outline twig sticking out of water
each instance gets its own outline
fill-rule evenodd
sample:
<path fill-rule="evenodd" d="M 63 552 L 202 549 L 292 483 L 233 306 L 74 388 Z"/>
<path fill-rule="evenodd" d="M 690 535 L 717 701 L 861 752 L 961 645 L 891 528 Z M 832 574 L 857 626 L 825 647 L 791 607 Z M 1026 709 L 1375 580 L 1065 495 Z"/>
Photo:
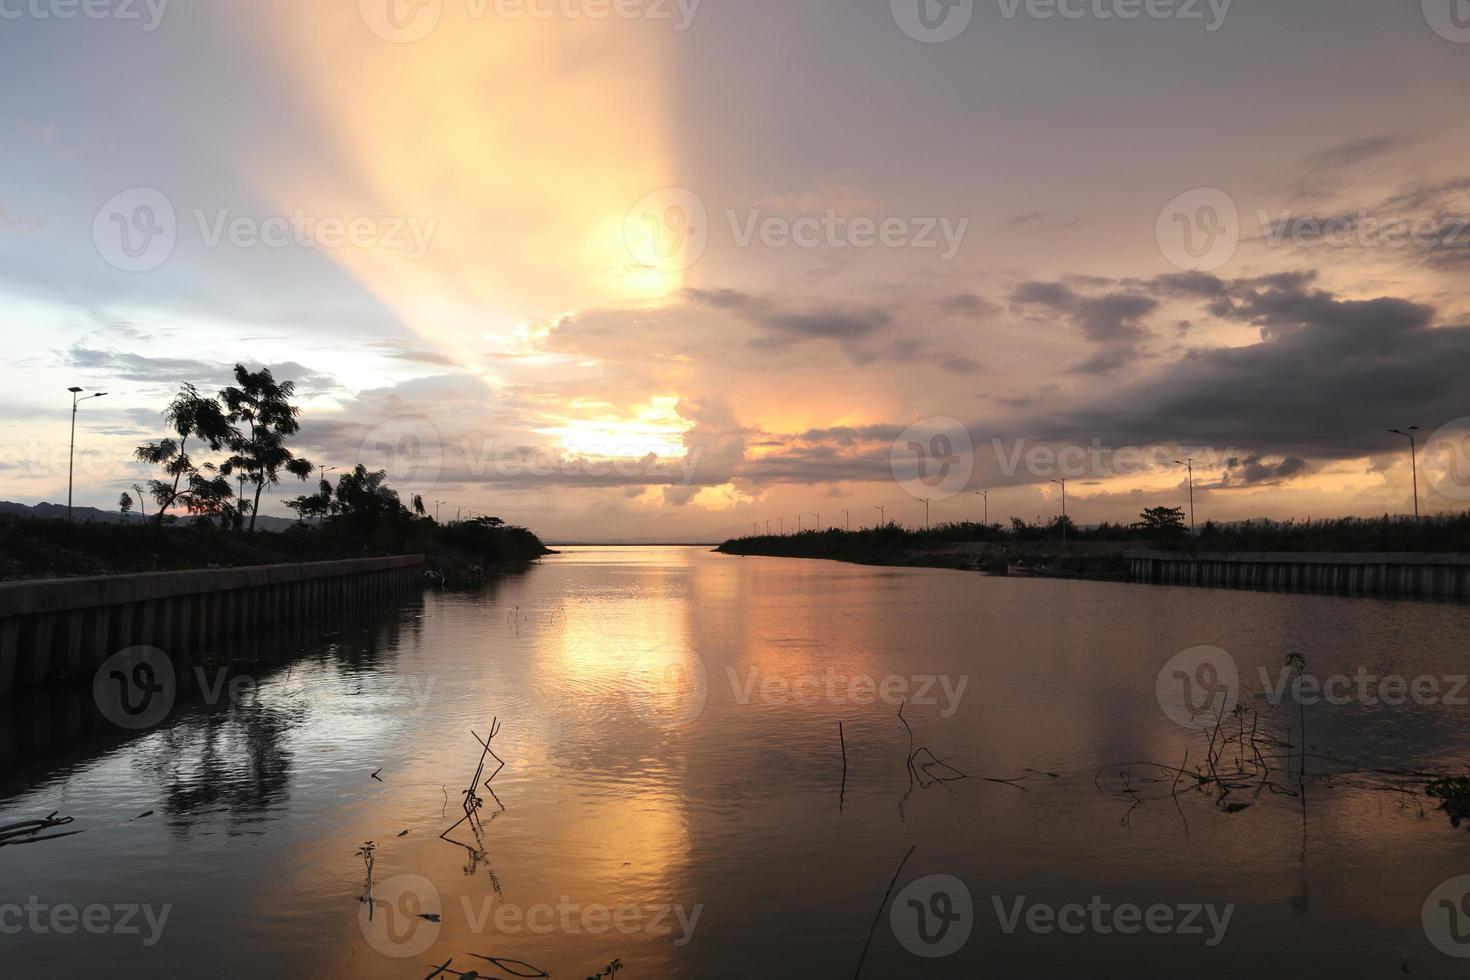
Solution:
<path fill-rule="evenodd" d="M 909 751 L 906 763 L 910 779 L 910 793 L 916 783 L 920 789 L 927 789 L 935 785 L 969 778 L 966 774 L 949 765 L 947 759 L 939 758 L 926 746 L 914 747 L 914 733 L 908 722 L 903 716 L 904 703 L 900 703 L 898 717 L 908 733 Z M 937 768 L 943 771 L 938 775 L 929 770 Z M 920 758 L 926 756 L 928 761 L 919 762 Z"/>
<path fill-rule="evenodd" d="M 847 757 L 845 747 L 845 737 L 843 729 L 843 723 L 839 720 L 839 737 L 843 763 L 842 778 L 839 801 L 839 810 L 842 811 L 845 805 L 845 786 L 847 775 Z"/>
<path fill-rule="evenodd" d="M 15 844 L 26 844 L 76 835 L 84 831 L 79 830 L 60 833 L 42 835 L 41 832 L 68 825 L 74 822 L 73 817 L 58 817 L 55 811 L 46 817 L 41 819 L 0 826 L 0 847 Z"/>
<path fill-rule="evenodd" d="M 376 846 L 373 841 L 369 841 L 360 847 L 357 853 L 364 861 L 366 874 L 365 889 L 360 901 L 367 904 L 369 908 L 369 921 L 373 919 L 375 904 L 372 899 L 373 883 L 373 872 Z"/>
<path fill-rule="evenodd" d="M 882 917 L 883 910 L 888 904 L 889 899 L 905 865 L 916 849 L 916 845 L 912 845 L 904 857 L 893 875 L 878 909 L 864 945 L 854 976 L 854 980 L 859 980 L 863 966 L 871 944 L 873 936 Z"/>
<path fill-rule="evenodd" d="M 469 822 L 478 835 L 481 825 L 478 813 L 485 803 L 478 793 L 482 786 L 496 802 L 501 812 L 506 808 L 490 786 L 491 782 L 504 767 L 505 762 L 494 753 L 490 744 L 501 729 L 497 719 L 493 720 L 488 738 L 482 739 L 471 729 L 471 734 L 483 749 L 475 771 L 466 790 L 462 792 L 464 816 L 439 836 L 453 844 L 448 835 L 464 823 Z M 487 757 L 495 759 L 498 764 L 495 770 L 482 782 L 485 773 Z"/>
<path fill-rule="evenodd" d="M 489 962 L 497 968 L 516 977 L 529 978 L 545 978 L 551 975 L 547 972 L 525 962 L 513 959 L 503 958 L 471 953 L 473 957 Z"/>

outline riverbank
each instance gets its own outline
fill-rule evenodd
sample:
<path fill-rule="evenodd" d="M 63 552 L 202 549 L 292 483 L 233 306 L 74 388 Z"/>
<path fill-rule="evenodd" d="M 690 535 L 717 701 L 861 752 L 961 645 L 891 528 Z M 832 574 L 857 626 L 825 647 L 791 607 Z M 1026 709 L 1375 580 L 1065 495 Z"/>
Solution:
<path fill-rule="evenodd" d="M 1354 519 L 1314 522 L 1250 522 L 1227 526 L 1207 525 L 1195 536 L 1178 529 L 1150 534 L 1118 525 L 1068 530 L 1068 542 L 1062 543 L 1059 532 L 1042 538 L 1051 529 L 1019 524 L 1009 529 L 973 524 L 945 525 L 928 530 L 910 530 L 893 524 L 854 532 L 834 530 L 741 538 L 724 542 L 716 550 L 722 554 L 838 560 L 857 564 L 973 570 L 990 574 L 1357 593 L 1451 596 L 1463 595 L 1458 569 L 1470 562 L 1470 518 L 1460 515 L 1415 522 L 1397 518 Z"/>
<path fill-rule="evenodd" d="M 802 540 L 808 536 L 791 536 L 783 538 L 753 539 L 726 542 L 714 549 L 719 553 L 738 556 L 760 556 L 834 560 L 873 566 L 921 567 L 976 571 L 996 575 L 1041 576 L 1120 581 L 1128 579 L 1130 565 L 1127 552 L 1148 547 L 1148 543 L 1079 542 L 1066 545 L 1039 543 L 1021 545 L 1005 542 L 953 542 L 932 544 L 904 541 L 875 542 Z"/>
<path fill-rule="evenodd" d="M 363 529 L 302 523 L 282 532 L 257 530 L 253 536 L 205 522 L 158 526 L 153 523 L 73 523 L 57 520 L 0 516 L 0 581 L 23 581 L 339 561 L 415 553 L 426 555 L 427 563 L 453 579 L 471 577 L 478 571 L 533 561 L 552 552 L 527 528 L 469 522 L 440 525 L 422 520 L 407 528 Z"/>

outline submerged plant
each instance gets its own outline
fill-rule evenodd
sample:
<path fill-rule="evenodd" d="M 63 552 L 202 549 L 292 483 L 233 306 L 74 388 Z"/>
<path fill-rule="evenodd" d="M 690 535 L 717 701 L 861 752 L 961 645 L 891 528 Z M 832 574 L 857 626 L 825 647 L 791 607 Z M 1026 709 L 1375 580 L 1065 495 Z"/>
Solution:
<path fill-rule="evenodd" d="M 1452 826 L 1458 828 L 1464 820 L 1470 819 L 1470 777 L 1464 776 L 1434 778 L 1427 783 L 1425 792 L 1428 797 L 1441 800 L 1439 808 L 1448 815 Z"/>

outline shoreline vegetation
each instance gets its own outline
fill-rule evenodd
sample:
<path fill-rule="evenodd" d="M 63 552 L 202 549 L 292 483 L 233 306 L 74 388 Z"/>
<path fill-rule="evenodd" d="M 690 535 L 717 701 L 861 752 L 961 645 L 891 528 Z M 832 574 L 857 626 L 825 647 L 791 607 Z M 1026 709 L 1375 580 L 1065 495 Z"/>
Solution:
<path fill-rule="evenodd" d="M 443 573 L 447 581 L 471 580 L 496 570 L 526 564 L 552 552 L 531 531 L 486 517 L 440 525 L 426 517 L 415 517 L 406 511 L 394 520 L 366 530 L 328 521 L 314 524 L 304 522 L 284 531 L 257 530 L 252 537 L 200 520 L 171 524 L 71 523 L 61 520 L 0 516 L 0 581 L 21 581 L 244 566 L 289 564 L 411 554 L 426 554 L 430 568 Z"/>
<path fill-rule="evenodd" d="M 832 529 L 791 534 L 746 536 L 725 541 L 715 550 L 726 555 L 824 559 L 871 565 L 940 568 L 981 571 L 989 574 L 1077 578 L 1123 581 L 1129 577 L 1129 551 L 1155 551 L 1188 554 L 1265 552 L 1288 553 L 1470 553 L 1470 512 L 1425 518 L 1417 522 L 1408 517 L 1348 518 L 1311 521 L 1249 521 L 1233 524 L 1204 523 L 1194 535 L 1184 526 L 1180 510 L 1156 507 L 1132 525 L 1105 524 L 1083 529 L 1067 521 L 1064 544 L 1060 518 L 1042 526 L 1012 518 L 1011 524 L 952 523 L 925 530 L 906 529 L 894 523 L 855 531 Z"/>
<path fill-rule="evenodd" d="M 163 411 L 164 436 L 136 447 L 135 461 L 158 469 L 159 475 L 120 494 L 116 521 L 73 522 L 25 515 L 0 515 L 0 582 L 423 554 L 447 582 L 476 578 L 496 568 L 524 564 L 552 552 L 529 530 L 486 515 L 440 525 L 417 493 L 406 504 L 389 484 L 386 471 L 371 471 L 359 463 L 332 483 L 312 461 L 296 455 L 289 444 L 301 431 L 293 381 L 277 381 L 268 368 L 255 372 L 237 364 L 234 384 L 210 397 L 186 382 Z M 291 477 L 303 483 L 317 475 L 316 491 L 285 502 L 299 517 L 296 524 L 272 531 L 260 520 L 261 498 Z"/>

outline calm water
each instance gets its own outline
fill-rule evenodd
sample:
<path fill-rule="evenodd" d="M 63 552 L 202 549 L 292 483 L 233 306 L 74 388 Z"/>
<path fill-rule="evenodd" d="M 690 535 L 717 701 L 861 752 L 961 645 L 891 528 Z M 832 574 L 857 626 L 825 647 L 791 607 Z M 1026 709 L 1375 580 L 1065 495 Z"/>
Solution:
<path fill-rule="evenodd" d="M 880 904 L 864 977 L 1127 976 L 1403 976 L 1463 976 L 1467 966 L 1430 943 L 1421 914 L 1435 888 L 1470 869 L 1470 835 L 1375 768 L 1460 770 L 1470 758 L 1470 707 L 1455 703 L 1275 705 L 1260 695 L 1290 650 L 1302 653 L 1313 676 L 1368 674 L 1437 678 L 1445 695 L 1468 669 L 1466 606 L 1037 580 L 713 555 L 700 548 L 577 548 L 480 591 L 447 593 L 272 640 L 275 651 L 224 651 L 156 728 L 127 732 L 100 721 L 88 691 L 0 705 L 0 826 L 60 811 L 84 834 L 0 850 L 0 975 L 420 978 L 451 957 L 458 970 L 508 976 L 472 954 L 519 960 L 563 978 L 589 977 L 618 959 L 627 978 L 853 977 Z M 1209 737 L 1175 723 L 1160 705 L 1156 680 L 1168 660 L 1199 644 L 1224 648 L 1238 667 L 1249 723 L 1289 741 L 1305 718 L 1309 779 L 1275 743 L 1238 741 L 1217 753 L 1222 770 L 1255 753 L 1281 758 L 1264 780 L 1245 781 L 1223 805 L 1156 766 L 1205 766 Z M 1226 928 L 1118 930 L 1131 921 L 1087 910 L 1082 928 L 1045 931 L 1047 910 L 1101 903 L 1150 909 L 1182 926 L 1192 904 L 1230 912 Z M 455 821 L 493 719 L 501 726 L 491 745 L 505 761 L 474 827 L 439 837 Z M 915 740 L 969 778 L 912 783 L 898 700 Z M 214 672 L 226 663 L 246 681 L 211 705 Z M 56 908 L 90 906 L 99 934 L 52 917 Z M 372 903 L 361 845 L 374 841 Z M 911 847 L 890 901 L 884 893 Z"/>

